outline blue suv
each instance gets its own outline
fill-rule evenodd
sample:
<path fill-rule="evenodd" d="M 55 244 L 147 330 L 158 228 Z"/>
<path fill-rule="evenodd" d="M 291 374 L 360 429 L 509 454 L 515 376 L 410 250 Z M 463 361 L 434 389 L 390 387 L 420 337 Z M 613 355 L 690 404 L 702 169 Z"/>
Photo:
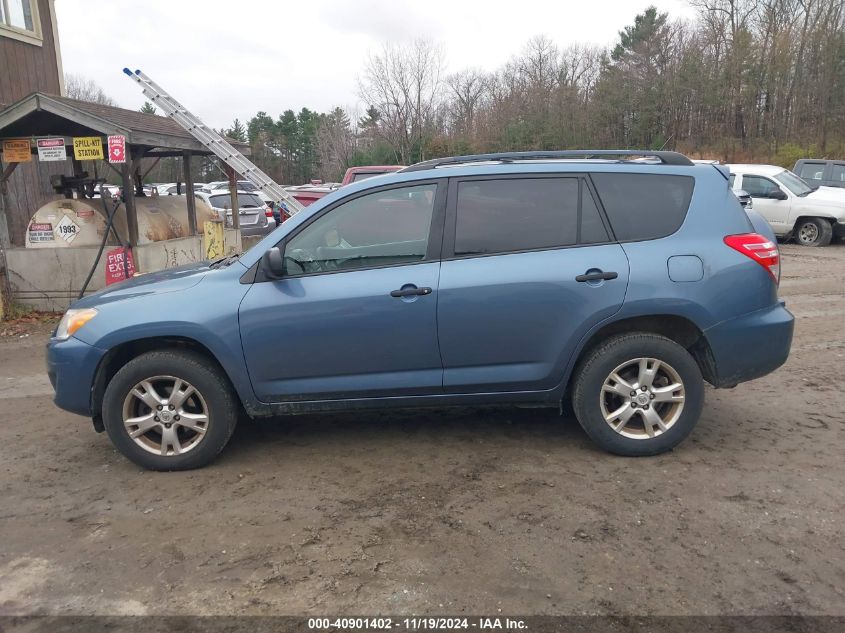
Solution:
<path fill-rule="evenodd" d="M 720 165 L 696 165 L 677 152 L 609 151 L 487 154 L 432 160 L 339 189 L 290 219 L 243 255 L 137 277 L 77 301 L 65 315 L 48 345 L 48 369 L 58 407 L 89 417 L 126 457 L 148 469 L 185 470 L 207 464 L 225 447 L 242 413 L 255 417 L 356 409 L 503 403 L 561 408 L 568 401 L 585 432 L 606 451 L 629 456 L 653 455 L 673 448 L 693 430 L 704 405 L 704 380 L 716 387 L 730 387 L 776 370 L 789 355 L 794 319 L 777 297 L 780 257 L 776 241 L 755 231 L 728 184 L 728 172 Z"/>

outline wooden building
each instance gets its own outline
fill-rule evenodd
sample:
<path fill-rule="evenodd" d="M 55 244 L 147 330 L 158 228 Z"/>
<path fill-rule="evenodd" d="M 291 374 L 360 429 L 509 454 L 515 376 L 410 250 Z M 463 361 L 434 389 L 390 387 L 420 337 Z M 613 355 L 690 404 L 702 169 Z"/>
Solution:
<path fill-rule="evenodd" d="M 0 0 L 0 110 L 35 92 L 57 95 L 65 93 L 54 0 Z M 0 195 L 0 247 L 7 247 L 11 244 L 23 246 L 27 225 L 32 214 L 44 204 L 57 197 L 50 185 L 49 175 L 63 172 L 62 163 L 41 163 L 34 161 L 18 165 Z M 0 170 L 9 167 L 0 163 Z"/>

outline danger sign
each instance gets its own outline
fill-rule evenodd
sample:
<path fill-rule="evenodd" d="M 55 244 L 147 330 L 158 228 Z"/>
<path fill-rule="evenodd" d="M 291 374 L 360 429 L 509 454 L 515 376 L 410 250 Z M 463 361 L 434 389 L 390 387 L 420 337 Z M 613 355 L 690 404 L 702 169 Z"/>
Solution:
<path fill-rule="evenodd" d="M 67 157 L 64 140 L 63 138 L 48 138 L 44 139 L 38 139 L 36 141 L 39 160 L 43 162 L 60 161 L 65 161 Z"/>
<path fill-rule="evenodd" d="M 121 135 L 114 135 L 112 136 L 108 136 L 108 159 L 110 163 L 126 163 L 125 137 Z"/>

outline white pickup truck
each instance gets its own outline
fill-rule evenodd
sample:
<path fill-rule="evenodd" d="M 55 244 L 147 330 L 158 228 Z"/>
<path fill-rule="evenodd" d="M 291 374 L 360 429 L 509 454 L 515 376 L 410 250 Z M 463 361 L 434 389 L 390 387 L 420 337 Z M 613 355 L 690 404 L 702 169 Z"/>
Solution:
<path fill-rule="evenodd" d="M 834 236 L 839 237 L 845 235 L 845 190 L 823 186 L 814 188 L 790 171 L 778 166 L 769 165 L 729 164 L 731 187 L 735 190 L 745 190 L 753 199 L 753 208 L 769 222 L 778 237 L 793 238 L 798 244 L 806 246 L 827 246 Z"/>

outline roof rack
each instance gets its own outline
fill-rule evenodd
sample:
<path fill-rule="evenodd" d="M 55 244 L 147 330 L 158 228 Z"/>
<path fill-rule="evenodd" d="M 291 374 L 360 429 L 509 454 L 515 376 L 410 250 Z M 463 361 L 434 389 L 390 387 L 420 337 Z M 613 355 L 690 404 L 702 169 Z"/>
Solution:
<path fill-rule="evenodd" d="M 681 153 L 670 151 L 638 150 L 559 150 L 557 151 L 530 151 L 495 153 L 459 156 L 434 159 L 421 162 L 407 167 L 400 171 L 405 172 L 420 171 L 445 166 L 482 162 L 496 162 L 507 163 L 519 161 L 537 161 L 580 158 L 585 159 L 630 156 L 658 159 L 663 165 L 688 166 L 694 166 L 693 162 Z"/>

